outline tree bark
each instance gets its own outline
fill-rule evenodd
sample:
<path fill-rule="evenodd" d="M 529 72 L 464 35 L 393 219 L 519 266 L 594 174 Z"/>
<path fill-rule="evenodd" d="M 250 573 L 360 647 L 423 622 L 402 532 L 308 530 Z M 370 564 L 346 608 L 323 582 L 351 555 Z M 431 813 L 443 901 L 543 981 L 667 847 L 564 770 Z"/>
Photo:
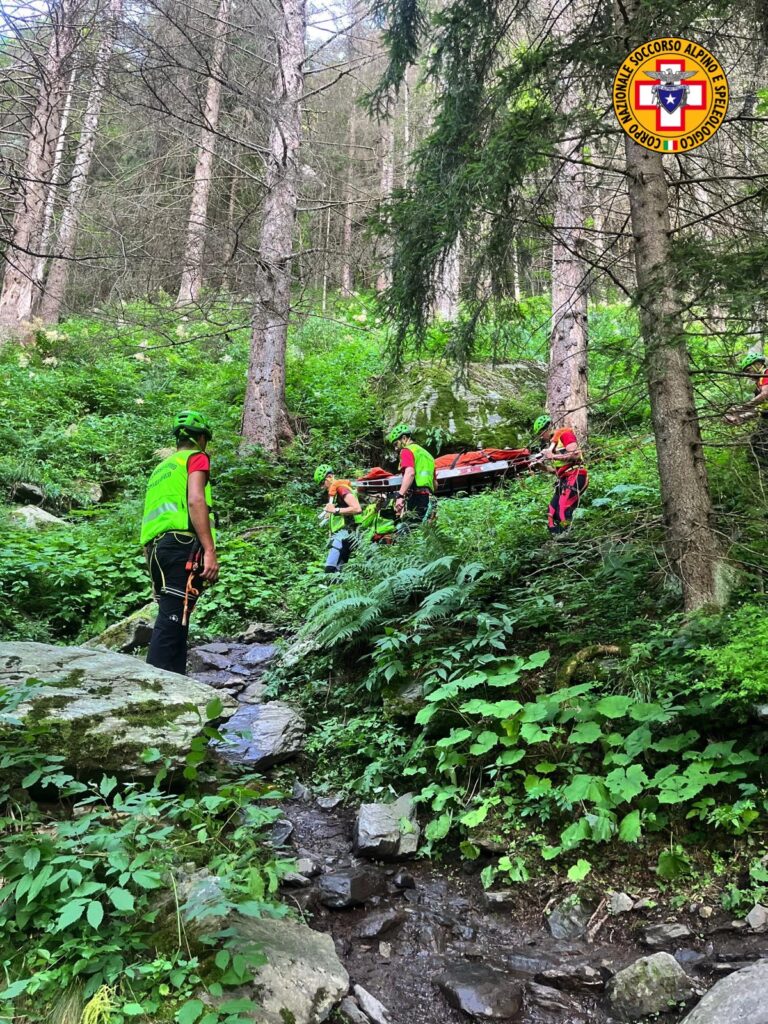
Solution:
<path fill-rule="evenodd" d="M 356 100 L 353 104 L 349 125 L 347 173 L 345 187 L 345 200 L 342 245 L 342 262 L 340 278 L 340 292 L 342 297 L 347 298 L 351 297 L 354 286 L 352 266 L 352 253 L 354 186 L 354 172 L 356 148 L 357 121 L 356 112 Z"/>
<path fill-rule="evenodd" d="M 42 72 L 35 108 L 31 120 L 26 154 L 19 184 L 20 196 L 14 219 L 10 243 L 6 253 L 6 266 L 0 298 L 0 341 L 19 333 L 31 318 L 38 291 L 36 273 L 47 191 L 50 183 L 68 81 L 68 65 L 77 41 L 74 20 L 83 0 L 62 0 L 51 11 L 52 35 Z"/>
<path fill-rule="evenodd" d="M 35 270 L 36 288 L 40 293 L 47 263 L 46 254 L 50 244 L 53 216 L 56 203 L 56 197 L 61 171 L 68 127 L 77 69 L 73 68 L 71 72 L 65 101 L 61 116 L 59 128 L 59 135 L 55 151 L 50 183 L 46 200 L 40 239 L 40 255 L 37 260 Z"/>
<path fill-rule="evenodd" d="M 580 156 L 581 142 L 570 139 L 556 145 L 556 197 L 554 213 L 552 257 L 552 326 L 549 351 L 549 369 L 547 381 L 547 409 L 556 427 L 567 424 L 574 429 L 582 444 L 586 444 L 588 424 L 587 348 L 588 344 L 587 299 L 587 266 L 579 255 L 585 242 L 584 227 L 586 212 L 586 186 L 583 167 L 577 161 Z M 573 3 L 568 0 L 557 18 L 555 31 L 562 38 L 568 39 L 572 34 L 575 20 Z M 580 91 L 574 83 L 564 89 L 559 104 L 560 114 L 573 115 L 581 100 Z"/>
<path fill-rule="evenodd" d="M 212 57 L 203 112 L 203 122 L 194 177 L 181 280 L 176 307 L 198 303 L 204 280 L 203 270 L 209 201 L 220 111 L 223 69 L 226 52 L 226 41 L 231 0 L 220 0 L 215 25 Z"/>
<path fill-rule="evenodd" d="M 667 556 L 681 583 L 685 609 L 691 611 L 706 605 L 723 605 L 727 595 L 727 574 L 720 541 L 716 533 L 699 421 L 694 401 L 680 295 L 671 260 L 671 230 L 668 195 L 662 156 L 641 147 L 627 136 L 625 140 L 626 165 L 638 290 L 638 302 L 661 491 Z M 616 4 L 617 22 L 628 41 L 627 50 L 632 48 L 632 5 Z"/>
<path fill-rule="evenodd" d="M 107 24 L 98 50 L 91 87 L 83 119 L 69 187 L 67 202 L 61 217 L 56 244 L 57 253 L 52 260 L 40 306 L 39 315 L 43 322 L 49 324 L 58 322 L 65 295 L 71 264 L 74 257 L 81 212 L 96 143 L 98 127 L 111 56 L 114 48 L 122 6 L 122 0 L 111 0 Z"/>
<path fill-rule="evenodd" d="M 395 157 L 395 141 L 393 120 L 394 100 L 392 95 L 388 95 L 386 99 L 385 110 L 380 123 L 380 144 L 381 162 L 380 185 L 380 202 L 385 203 L 391 196 L 394 185 Z M 386 290 L 391 284 L 391 269 L 390 264 L 391 254 L 387 251 L 382 254 L 382 266 L 377 276 L 376 283 L 376 291 L 380 293 Z"/>
<path fill-rule="evenodd" d="M 306 0 L 279 0 L 281 19 L 277 43 L 276 71 L 273 83 L 273 108 L 266 169 L 267 193 L 260 236 L 250 351 L 242 431 L 243 447 L 259 445 L 271 453 L 276 453 L 281 439 L 290 435 L 285 404 L 285 355 L 291 300 L 293 234 L 297 208 L 298 158 L 301 139 L 301 107 L 304 91 Z"/>
<path fill-rule="evenodd" d="M 435 297 L 433 311 L 435 316 L 447 321 L 455 321 L 458 315 L 460 291 L 461 253 L 461 238 L 457 237 L 454 243 L 445 255 L 438 269 L 435 282 Z"/>

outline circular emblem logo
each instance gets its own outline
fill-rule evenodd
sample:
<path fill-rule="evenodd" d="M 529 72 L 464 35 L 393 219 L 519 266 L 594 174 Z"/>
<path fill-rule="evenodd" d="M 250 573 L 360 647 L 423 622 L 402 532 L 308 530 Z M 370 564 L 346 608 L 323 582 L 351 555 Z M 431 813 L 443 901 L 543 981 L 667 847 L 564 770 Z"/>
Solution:
<path fill-rule="evenodd" d="M 647 149 L 661 153 L 689 151 L 707 142 L 722 124 L 728 108 L 729 93 L 726 75 L 719 61 L 705 48 L 694 42 L 679 38 L 659 38 L 638 46 L 625 60 L 615 76 L 613 87 L 613 105 L 616 116 L 623 130 L 636 142 Z"/>

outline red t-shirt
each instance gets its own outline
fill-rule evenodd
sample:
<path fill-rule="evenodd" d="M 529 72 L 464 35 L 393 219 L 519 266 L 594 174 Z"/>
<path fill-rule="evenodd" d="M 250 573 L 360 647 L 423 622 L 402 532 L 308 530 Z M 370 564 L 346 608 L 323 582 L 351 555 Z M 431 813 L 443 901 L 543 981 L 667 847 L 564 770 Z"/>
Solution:
<path fill-rule="evenodd" d="M 768 386 L 768 375 L 762 375 L 759 379 L 756 385 L 756 393 L 760 393 L 764 387 Z"/>
<path fill-rule="evenodd" d="M 402 471 L 408 468 L 413 468 L 415 471 L 415 455 L 410 449 L 402 448 L 400 454 L 399 467 Z"/>
<path fill-rule="evenodd" d="M 555 453 L 564 452 L 568 445 L 576 443 L 578 445 L 578 440 L 573 430 L 567 427 L 556 430 L 553 435 L 551 444 Z M 557 467 L 556 471 L 556 475 L 560 477 L 564 476 L 572 471 L 576 466 L 572 462 L 564 466 Z"/>
<path fill-rule="evenodd" d="M 336 497 L 343 500 L 348 495 L 352 493 L 351 488 L 343 484 L 338 484 L 336 488 L 335 493 Z"/>
<path fill-rule="evenodd" d="M 199 471 L 210 475 L 210 458 L 205 452 L 196 452 L 190 456 L 187 464 L 188 474 Z"/>

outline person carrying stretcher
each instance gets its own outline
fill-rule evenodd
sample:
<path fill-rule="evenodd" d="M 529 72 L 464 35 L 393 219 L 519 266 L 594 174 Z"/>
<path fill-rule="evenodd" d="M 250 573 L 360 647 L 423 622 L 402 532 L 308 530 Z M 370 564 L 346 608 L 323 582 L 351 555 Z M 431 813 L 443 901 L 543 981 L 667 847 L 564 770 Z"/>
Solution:
<path fill-rule="evenodd" d="M 435 466 L 435 459 L 429 452 L 412 440 L 412 428 L 400 422 L 391 430 L 387 438 L 388 442 L 393 445 L 399 453 L 399 468 L 402 473 L 402 481 L 395 502 L 395 513 L 408 524 L 415 526 L 434 521 L 437 509 Z"/>
<path fill-rule="evenodd" d="M 548 510 L 548 528 L 551 536 L 561 536 L 569 529 L 573 515 L 588 485 L 588 475 L 576 435 L 570 427 L 554 429 L 550 417 L 544 413 L 535 420 L 533 430 L 547 445 L 537 458 L 545 470 L 556 474 L 556 485 Z"/>
<path fill-rule="evenodd" d="M 314 481 L 326 490 L 329 500 L 323 510 L 329 524 L 330 534 L 329 549 L 325 565 L 325 573 L 340 572 L 349 559 L 354 545 L 356 528 L 361 517 L 362 511 L 357 494 L 348 480 L 337 480 L 330 465 L 325 464 L 318 467 L 314 474 Z"/>

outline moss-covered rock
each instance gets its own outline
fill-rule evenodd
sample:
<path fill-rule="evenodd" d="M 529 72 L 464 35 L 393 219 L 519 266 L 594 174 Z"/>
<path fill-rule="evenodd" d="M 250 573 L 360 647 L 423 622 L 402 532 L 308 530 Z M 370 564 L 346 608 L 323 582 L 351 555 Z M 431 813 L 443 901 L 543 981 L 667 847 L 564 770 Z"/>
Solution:
<path fill-rule="evenodd" d="M 420 440 L 429 441 L 433 450 L 448 450 L 454 447 L 515 447 L 529 439 L 531 423 L 544 405 L 546 371 L 544 364 L 522 361 L 493 367 L 487 364 L 471 364 L 463 381 L 456 381 L 454 367 L 443 363 L 425 362 L 412 364 L 385 387 L 383 397 L 387 429 L 399 422 L 413 424 Z"/>
<path fill-rule="evenodd" d="M 145 765 L 140 756 L 143 750 L 154 746 L 177 767 L 183 764 L 193 739 L 201 733 L 208 703 L 219 696 L 223 705 L 222 718 L 229 718 L 237 708 L 236 703 L 208 686 L 178 674 L 162 671 L 129 656 L 77 647 L 64 648 L 38 643 L 15 642 L 0 644 L 0 687 L 15 688 L 32 679 L 41 683 L 14 716 L 30 729 L 30 734 L 45 752 L 62 756 L 68 769 L 83 774 L 99 771 L 136 775 L 153 775 L 157 765 Z"/>
<path fill-rule="evenodd" d="M 84 647 L 97 649 L 102 648 L 123 653 L 130 653 L 138 648 L 147 646 L 150 640 L 157 612 L 157 605 L 153 601 L 146 605 L 129 616 L 110 626 L 99 635 L 85 643 Z"/>

